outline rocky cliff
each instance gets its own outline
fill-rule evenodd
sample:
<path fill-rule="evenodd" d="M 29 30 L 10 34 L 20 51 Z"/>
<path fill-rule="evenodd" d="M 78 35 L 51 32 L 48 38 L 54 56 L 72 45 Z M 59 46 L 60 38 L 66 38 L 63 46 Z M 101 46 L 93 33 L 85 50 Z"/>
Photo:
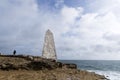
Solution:
<path fill-rule="evenodd" d="M 19 55 L 15 56 L 11 55 L 0 55 L 0 80 L 107 80 L 104 76 L 96 74 L 93 72 L 89 72 L 81 70 L 77 70 L 77 65 L 75 64 L 64 64 L 60 62 L 56 62 L 55 60 L 47 59 L 42 58 L 37 56 L 29 56 Z"/>

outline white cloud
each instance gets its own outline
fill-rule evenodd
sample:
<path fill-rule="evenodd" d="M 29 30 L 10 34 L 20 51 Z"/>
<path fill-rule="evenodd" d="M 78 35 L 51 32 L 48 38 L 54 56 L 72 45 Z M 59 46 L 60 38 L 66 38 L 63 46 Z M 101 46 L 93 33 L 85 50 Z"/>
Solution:
<path fill-rule="evenodd" d="M 83 8 L 79 7 L 80 8 L 76 8 L 64 6 L 61 11 L 61 16 L 62 14 L 63 20 L 64 20 L 66 24 L 73 24 L 76 20 L 76 18 L 80 17 L 82 12 L 83 12 Z"/>
<path fill-rule="evenodd" d="M 32 26 L 36 25 L 37 21 L 38 15 L 37 10 L 38 12 L 37 5 L 34 0 L 25 0 L 27 1 L 21 0 L 16 1 L 14 0 L 5 0 L 0 2 L 4 4 L 5 5 L 0 4 L 0 7 L 2 10 L 0 17 L 1 17 L 0 22 L 0 29 L 1 27 L 0 32 L 1 38 L 0 40 L 3 41 L 3 45 L 2 43 L 1 47 L 5 46 L 5 48 L 1 50 L 1 51 L 9 53 L 11 53 L 13 49 L 14 49 L 19 46 L 23 45 L 24 46 L 28 44 L 32 40 L 30 40 L 33 36 L 34 35 L 28 36 L 31 34 L 29 34 L 31 32 L 33 34 L 37 32 L 32 32 L 33 30 Z M 29 37 L 27 36 L 32 37 L 28 39 L 28 42 L 26 42 L 26 39 Z M 25 52 L 23 51 L 21 50 L 21 52 Z M 20 36 L 23 35 L 25 36 Z M 36 27 L 38 26 L 34 26 Z M 28 32 L 29 30 L 29 33 Z"/>
<path fill-rule="evenodd" d="M 0 50 L 6 53 L 10 53 L 13 49 L 17 49 L 18 53 L 24 53 L 28 54 L 39 55 L 42 51 L 43 41 L 45 30 L 50 29 L 54 32 L 56 45 L 57 48 L 58 58 L 65 59 L 119 59 L 120 57 L 120 49 L 119 51 L 120 45 L 119 37 L 120 33 L 120 18 L 119 14 L 120 4 L 119 0 L 108 0 L 104 1 L 104 0 L 95 1 L 90 3 L 89 8 L 92 12 L 90 12 L 84 13 L 84 7 L 79 6 L 78 8 L 76 7 L 69 7 L 65 4 L 63 5 L 64 1 L 62 0 L 58 0 L 58 1 L 55 5 L 56 7 L 62 4 L 62 6 L 59 12 L 53 12 L 45 10 L 46 9 L 39 8 L 40 5 L 35 2 L 35 0 L 16 0 L 18 1 L 12 0 L 3 0 L 5 1 L 0 1 L 0 10 L 2 10 L 2 12 L 0 12 L 0 37 L 1 35 L 0 42 Z M 97 9 L 93 10 L 93 7 Z M 12 1 L 14 2 L 9 2 Z M 95 57 L 98 56 L 100 57 Z"/>
<path fill-rule="evenodd" d="M 69 54 L 74 55 L 78 50 L 79 52 L 77 53 L 82 55 L 79 55 L 79 58 L 77 55 L 73 57 L 76 59 L 115 59 L 119 59 L 119 57 L 115 58 L 115 56 L 120 54 L 119 52 L 120 52 L 119 48 L 120 48 L 118 36 L 120 33 L 120 23 L 118 13 L 119 15 L 119 10 L 118 10 L 120 6 L 119 7 L 120 3 L 117 1 L 119 0 L 113 1 L 114 0 L 105 1 L 105 3 L 101 0 L 102 1 L 96 1 L 99 3 L 103 6 L 100 6 L 99 4 L 99 8 L 91 13 L 81 14 L 83 15 L 78 15 L 76 14 L 80 12 L 78 11 L 77 10 L 75 15 L 74 13 L 74 16 L 70 17 L 72 14 L 67 13 L 69 12 L 65 12 L 67 17 L 67 20 L 65 17 L 65 20 L 71 22 L 73 27 L 68 31 L 74 36 L 69 37 L 71 36 L 66 37 L 66 40 L 64 41 L 68 41 L 67 43 L 72 45 L 71 47 L 69 44 L 70 49 L 72 49 L 75 53 L 72 53 L 70 50 Z M 112 41 L 107 39 L 103 38 L 103 36 L 108 34 L 114 34 L 115 35 L 110 35 L 109 38 L 110 40 L 112 37 Z M 99 51 L 95 49 L 98 46 L 96 45 L 101 45 L 102 47 L 100 48 L 99 46 Z M 83 47 L 87 48 L 87 51 L 79 48 Z M 75 20 L 75 19 L 76 17 L 80 17 L 80 19 L 76 21 Z M 74 12 L 76 11 L 73 11 L 77 8 L 72 8 L 73 10 L 70 11 Z M 69 28 L 70 27 L 72 26 L 68 24 Z M 95 58 L 97 57 L 95 56 L 102 56 L 98 58 L 99 57 Z M 94 4 L 94 7 L 98 5 Z M 73 34 L 77 34 L 77 36 L 76 36 Z M 101 3 L 103 3 L 106 5 L 101 4 Z M 69 10 L 68 8 L 66 11 Z M 116 2 L 117 4 L 117 5 L 115 4 Z M 75 22 L 74 24 L 74 20 Z M 88 56 L 89 54 L 89 58 Z M 114 6 L 111 6 L 112 5 Z M 116 39 L 118 40 L 115 40 Z"/>

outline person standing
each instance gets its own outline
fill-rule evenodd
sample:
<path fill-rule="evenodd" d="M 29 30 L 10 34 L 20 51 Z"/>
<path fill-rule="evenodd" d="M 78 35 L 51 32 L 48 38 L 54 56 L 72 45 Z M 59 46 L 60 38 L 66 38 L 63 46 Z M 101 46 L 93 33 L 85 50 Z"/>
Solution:
<path fill-rule="evenodd" d="M 14 50 L 13 53 L 13 55 L 16 55 L 16 50 Z"/>

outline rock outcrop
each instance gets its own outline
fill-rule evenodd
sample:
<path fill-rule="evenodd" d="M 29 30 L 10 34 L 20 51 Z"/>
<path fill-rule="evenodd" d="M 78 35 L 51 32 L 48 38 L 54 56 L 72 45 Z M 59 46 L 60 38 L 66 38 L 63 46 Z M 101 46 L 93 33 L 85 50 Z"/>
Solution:
<path fill-rule="evenodd" d="M 75 64 L 70 64 L 66 63 L 65 65 L 64 63 L 62 67 L 67 68 L 73 69 L 77 69 L 77 65 Z"/>
<path fill-rule="evenodd" d="M 60 62 L 57 62 L 51 59 L 47 59 L 39 57 L 31 56 L 20 55 L 16 56 L 18 55 L 14 56 L 15 55 L 11 56 L 13 55 L 9 56 L 4 56 L 0 57 L 0 69 L 3 70 L 42 70 L 46 69 L 51 70 L 58 68 L 66 68 L 73 69 L 77 69 L 77 65 L 75 64 L 64 64 Z"/>
<path fill-rule="evenodd" d="M 89 72 L 81 70 L 79 70 L 77 69 L 77 65 L 75 64 L 67 64 L 59 62 L 57 62 L 51 59 L 47 59 L 36 56 L 14 55 L 16 56 L 12 55 L 0 55 L 0 80 L 109 80 L 104 77 L 104 76 L 96 74 L 93 72 Z"/>

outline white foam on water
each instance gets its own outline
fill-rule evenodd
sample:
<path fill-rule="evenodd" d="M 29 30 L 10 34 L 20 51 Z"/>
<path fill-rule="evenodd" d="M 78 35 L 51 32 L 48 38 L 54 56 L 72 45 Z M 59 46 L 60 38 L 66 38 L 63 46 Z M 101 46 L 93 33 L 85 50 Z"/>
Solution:
<path fill-rule="evenodd" d="M 98 74 L 103 75 L 107 78 L 111 80 L 120 80 L 120 72 L 116 71 L 106 71 L 94 70 L 88 70 L 88 71 L 97 73 Z"/>

